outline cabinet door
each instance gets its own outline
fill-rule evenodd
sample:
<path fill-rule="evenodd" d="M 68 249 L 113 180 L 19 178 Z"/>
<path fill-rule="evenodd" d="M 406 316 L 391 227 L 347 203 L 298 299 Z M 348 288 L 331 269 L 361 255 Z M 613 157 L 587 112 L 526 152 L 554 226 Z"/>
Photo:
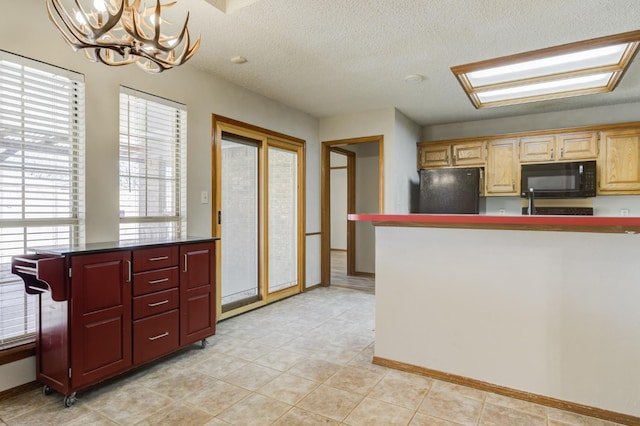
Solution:
<path fill-rule="evenodd" d="M 597 132 L 576 132 L 578 133 L 557 134 L 558 160 L 595 160 L 597 157 Z"/>
<path fill-rule="evenodd" d="M 432 143 L 419 144 L 419 168 L 431 168 L 449 166 L 451 157 L 450 154 L 450 144 Z"/>
<path fill-rule="evenodd" d="M 533 136 L 520 138 L 520 162 L 524 163 L 529 162 L 538 162 L 551 161 L 555 160 L 557 154 L 555 151 L 555 135 L 544 135 L 542 136 Z"/>
<path fill-rule="evenodd" d="M 615 130 L 601 132 L 601 146 L 598 164 L 599 172 L 599 191 L 609 193 L 640 193 L 640 128 L 635 129 Z"/>
<path fill-rule="evenodd" d="M 180 346 L 192 343 L 215 334 L 216 317 L 215 286 L 215 243 L 200 243 L 198 244 L 185 244 L 180 246 Z"/>
<path fill-rule="evenodd" d="M 457 166 L 480 166 L 485 165 L 485 142 L 480 141 L 478 142 L 458 143 L 454 143 L 451 145 L 452 155 L 452 165 Z"/>
<path fill-rule="evenodd" d="M 490 196 L 506 196 L 519 195 L 519 169 L 517 159 L 518 139 L 500 139 L 488 142 L 488 151 L 486 181 L 486 193 Z"/>
<path fill-rule="evenodd" d="M 73 389 L 97 382 L 127 369 L 132 363 L 131 314 L 131 252 L 123 251 L 90 255 L 74 256 L 71 260 L 72 275 L 71 280 L 71 366 L 72 370 L 71 381 Z"/>

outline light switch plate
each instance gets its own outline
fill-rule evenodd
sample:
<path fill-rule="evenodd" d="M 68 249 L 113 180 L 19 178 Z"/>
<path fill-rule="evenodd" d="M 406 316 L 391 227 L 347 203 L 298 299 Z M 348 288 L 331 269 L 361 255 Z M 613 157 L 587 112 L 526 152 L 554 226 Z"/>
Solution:
<path fill-rule="evenodd" d="M 204 204 L 208 204 L 209 200 L 209 198 L 208 191 L 201 191 L 201 203 Z"/>

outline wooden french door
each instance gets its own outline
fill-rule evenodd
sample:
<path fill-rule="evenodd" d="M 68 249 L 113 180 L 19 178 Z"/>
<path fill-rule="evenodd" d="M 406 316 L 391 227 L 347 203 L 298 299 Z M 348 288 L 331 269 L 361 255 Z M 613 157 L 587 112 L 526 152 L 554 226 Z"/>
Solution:
<path fill-rule="evenodd" d="M 223 319 L 300 292 L 304 287 L 304 142 L 222 117 L 214 116 L 213 177 L 213 186 L 215 194 L 213 231 L 215 235 L 221 238 L 218 260 L 218 318 Z"/>

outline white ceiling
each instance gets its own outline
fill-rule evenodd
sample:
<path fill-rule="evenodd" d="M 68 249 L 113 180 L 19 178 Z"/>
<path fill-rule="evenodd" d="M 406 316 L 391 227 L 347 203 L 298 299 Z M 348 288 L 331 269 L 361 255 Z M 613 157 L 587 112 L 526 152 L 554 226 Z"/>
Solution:
<path fill-rule="evenodd" d="M 170 13 L 185 15 L 187 9 L 192 13 L 189 26 L 193 36 L 202 35 L 202 46 L 190 63 L 238 85 L 320 118 L 393 106 L 420 125 L 449 123 L 640 101 L 640 54 L 635 59 L 615 92 L 519 105 L 477 110 L 473 107 L 449 69 L 453 66 L 593 38 L 640 29 L 640 2 L 636 0 L 180 0 Z M 423 74 L 426 78 L 422 83 L 415 85 L 404 83 L 407 74 Z M 244 55 L 249 61 L 241 65 L 231 64 L 230 57 Z"/>

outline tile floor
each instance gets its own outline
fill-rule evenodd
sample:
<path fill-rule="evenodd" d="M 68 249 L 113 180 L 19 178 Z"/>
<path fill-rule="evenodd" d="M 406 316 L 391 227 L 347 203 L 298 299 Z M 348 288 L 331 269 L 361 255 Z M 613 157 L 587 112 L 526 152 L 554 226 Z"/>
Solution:
<path fill-rule="evenodd" d="M 364 291 L 373 294 L 375 291 L 375 278 L 367 276 L 348 276 L 346 272 L 347 268 L 347 255 L 346 251 L 331 250 L 331 257 L 330 255 L 331 266 L 330 275 L 331 285 L 339 287 L 347 288 Z"/>
<path fill-rule="evenodd" d="M 287 425 L 540 425 L 555 426 L 578 425 L 614 425 L 606 422 L 382 367 L 371 364 L 374 338 L 374 296 L 364 292 L 332 287 L 317 289 L 220 323 L 217 334 L 205 349 L 194 346 L 150 365 L 91 388 L 78 394 L 78 402 L 70 408 L 64 408 L 61 394 L 45 396 L 38 389 L 0 401 L 0 425 Z"/>

